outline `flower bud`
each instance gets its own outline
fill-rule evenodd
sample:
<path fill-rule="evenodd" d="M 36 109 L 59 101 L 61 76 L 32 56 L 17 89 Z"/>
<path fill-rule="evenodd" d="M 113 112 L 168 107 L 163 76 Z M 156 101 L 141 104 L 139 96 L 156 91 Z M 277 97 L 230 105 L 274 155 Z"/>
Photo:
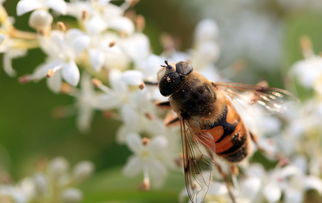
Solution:
<path fill-rule="evenodd" d="M 52 15 L 47 12 L 48 11 L 42 10 L 35 10 L 31 15 L 29 19 L 29 26 L 37 30 L 42 30 L 48 27 L 52 24 L 53 20 L 53 19 Z"/>
<path fill-rule="evenodd" d="M 37 195 L 43 195 L 47 192 L 48 188 L 48 182 L 46 178 L 43 174 L 36 174 L 33 179 L 35 187 L 35 191 Z"/>
<path fill-rule="evenodd" d="M 87 178 L 91 175 L 94 169 L 94 167 L 92 163 L 88 161 L 83 161 L 79 163 L 75 166 L 73 173 L 73 176 L 75 180 L 75 181 L 79 182 L 86 179 Z"/>
<path fill-rule="evenodd" d="M 54 159 L 49 163 L 48 169 L 49 173 L 55 177 L 59 177 L 65 174 L 67 171 L 69 167 L 68 163 L 65 159 L 61 157 L 58 157 Z"/>
<path fill-rule="evenodd" d="M 82 198 L 83 195 L 82 195 L 81 191 L 75 188 L 69 188 L 65 189 L 62 193 L 61 198 L 63 203 L 76 203 L 81 202 Z"/>

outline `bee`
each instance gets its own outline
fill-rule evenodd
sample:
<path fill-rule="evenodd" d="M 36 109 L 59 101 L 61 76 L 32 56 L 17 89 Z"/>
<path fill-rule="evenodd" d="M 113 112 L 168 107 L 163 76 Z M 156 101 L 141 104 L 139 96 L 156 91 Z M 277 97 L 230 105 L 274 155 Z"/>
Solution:
<path fill-rule="evenodd" d="M 207 79 L 199 73 L 193 70 L 192 65 L 188 62 L 179 62 L 171 65 L 166 61 L 158 73 L 158 85 L 160 93 L 164 96 L 170 97 L 167 103 L 178 116 L 172 121 L 179 121 L 181 128 L 182 147 L 183 153 L 183 165 L 187 192 L 189 197 L 192 202 L 198 202 L 202 201 L 207 192 L 212 177 L 213 165 L 221 173 L 227 184 L 227 176 L 222 170 L 216 159 L 224 159 L 230 166 L 235 167 L 240 162 L 247 158 L 250 153 L 250 141 L 253 141 L 258 146 L 255 135 L 247 127 L 233 104 L 234 101 L 241 99 L 242 93 L 252 93 L 252 97 L 249 103 L 257 103 L 273 111 L 278 109 L 283 98 L 291 96 L 290 93 L 284 90 L 275 88 L 270 88 L 264 85 L 250 85 L 235 83 L 214 82 Z M 235 202 L 233 194 L 229 191 L 232 201 Z"/>

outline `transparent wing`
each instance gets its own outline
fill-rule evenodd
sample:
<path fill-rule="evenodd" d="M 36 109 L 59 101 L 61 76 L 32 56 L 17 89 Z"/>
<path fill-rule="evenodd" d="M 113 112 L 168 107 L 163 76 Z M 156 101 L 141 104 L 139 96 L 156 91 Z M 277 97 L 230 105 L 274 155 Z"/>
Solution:
<path fill-rule="evenodd" d="M 267 83 L 260 83 L 256 85 L 251 85 L 239 83 L 219 82 L 213 82 L 213 86 L 218 89 L 224 91 L 225 95 L 229 97 L 232 101 L 235 100 L 243 104 L 258 104 L 264 107 L 269 111 L 274 112 L 280 112 L 286 110 L 286 102 L 291 101 L 296 101 L 296 98 L 289 92 L 285 90 L 277 88 L 268 87 Z"/>
<path fill-rule="evenodd" d="M 209 185 L 212 177 L 213 165 L 213 159 L 211 147 L 213 147 L 214 143 L 215 143 L 211 135 L 206 134 L 196 135 L 193 131 L 189 125 L 188 121 L 181 120 L 181 132 L 183 153 L 183 157 L 184 173 L 187 192 L 190 199 L 193 203 L 197 203 L 202 202 L 205 196 L 208 191 Z"/>

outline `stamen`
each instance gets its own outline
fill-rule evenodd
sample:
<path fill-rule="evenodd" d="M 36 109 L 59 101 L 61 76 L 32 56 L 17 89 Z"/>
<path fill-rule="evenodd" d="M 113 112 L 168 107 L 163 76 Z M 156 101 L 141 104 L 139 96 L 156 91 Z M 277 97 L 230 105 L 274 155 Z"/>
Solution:
<path fill-rule="evenodd" d="M 67 30 L 67 27 L 65 23 L 61 21 L 60 21 L 56 23 L 58 24 L 57 25 L 58 29 L 64 32 Z"/>
<path fill-rule="evenodd" d="M 19 83 L 25 84 L 26 83 L 30 82 L 31 80 L 31 76 L 29 75 L 26 75 L 22 76 L 18 79 Z"/>
<path fill-rule="evenodd" d="M 139 86 L 139 89 L 143 90 L 145 88 L 145 84 L 143 83 L 142 82 Z"/>
<path fill-rule="evenodd" d="M 145 117 L 150 120 L 153 120 L 153 116 L 149 113 L 144 113 Z"/>
<path fill-rule="evenodd" d="M 85 10 L 83 10 L 81 15 L 81 19 L 84 21 L 88 19 L 88 12 Z"/>
<path fill-rule="evenodd" d="M 143 31 L 143 30 L 145 26 L 145 19 L 142 15 L 138 15 L 135 19 L 136 25 L 136 27 L 139 32 Z"/>
<path fill-rule="evenodd" d="M 115 46 L 116 42 L 114 41 L 110 41 L 112 42 L 109 42 L 108 46 L 111 47 Z"/>
<path fill-rule="evenodd" d="M 146 146 L 150 141 L 150 139 L 146 137 L 143 137 L 145 138 L 141 138 L 143 139 L 141 140 L 143 145 Z"/>
<path fill-rule="evenodd" d="M 106 93 L 109 93 L 111 90 L 106 86 L 98 79 L 94 78 L 93 80 L 92 78 L 92 83 L 95 87 L 100 89 L 102 91 Z"/>
<path fill-rule="evenodd" d="M 48 78 L 52 77 L 55 73 L 56 72 L 52 69 L 48 70 L 46 77 Z"/>
<path fill-rule="evenodd" d="M 148 178 L 144 178 L 143 182 L 142 183 L 139 187 L 139 189 L 146 191 L 150 190 L 150 180 Z"/>
<path fill-rule="evenodd" d="M 63 83 L 60 88 L 60 90 L 62 93 L 69 94 L 73 91 L 73 88 L 71 87 L 72 86 L 66 83 Z"/>
<path fill-rule="evenodd" d="M 314 55 L 312 45 L 312 43 L 309 37 L 307 36 L 302 36 L 300 40 L 300 44 L 302 49 L 303 55 L 306 58 L 310 57 Z"/>

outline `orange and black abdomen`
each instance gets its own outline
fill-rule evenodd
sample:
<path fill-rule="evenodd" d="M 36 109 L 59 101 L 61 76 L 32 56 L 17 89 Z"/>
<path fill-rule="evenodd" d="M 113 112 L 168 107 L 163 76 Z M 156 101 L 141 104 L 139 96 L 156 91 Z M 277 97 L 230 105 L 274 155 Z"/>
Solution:
<path fill-rule="evenodd" d="M 248 152 L 248 133 L 240 117 L 236 111 L 233 107 L 230 102 L 223 108 L 223 111 L 217 119 L 212 124 L 208 124 L 201 129 L 202 133 L 210 133 L 214 139 L 214 143 L 215 142 L 213 151 L 219 156 L 225 159 L 230 162 L 239 162 L 243 160 L 247 156 Z"/>

